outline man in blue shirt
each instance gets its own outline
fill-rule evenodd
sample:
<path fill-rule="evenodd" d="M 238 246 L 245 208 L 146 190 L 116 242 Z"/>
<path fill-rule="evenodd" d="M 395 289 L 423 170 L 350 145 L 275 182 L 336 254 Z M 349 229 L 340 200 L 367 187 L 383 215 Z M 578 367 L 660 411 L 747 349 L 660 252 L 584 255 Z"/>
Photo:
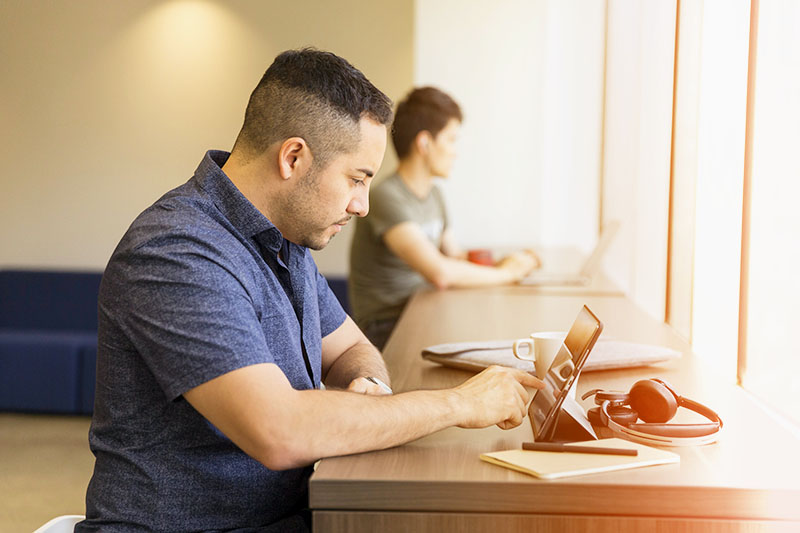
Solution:
<path fill-rule="evenodd" d="M 308 249 L 322 249 L 352 216 L 364 216 L 368 209 L 368 187 L 383 158 L 392 103 L 355 68 L 334 54 L 307 49 L 279 54 L 251 95 L 242 129 L 231 153 L 208 151 L 191 180 L 162 197 L 135 220 L 109 260 L 100 289 L 96 405 L 89 438 L 97 462 L 87 493 L 87 518 L 76 531 L 303 531 L 309 527 L 306 489 L 313 462 L 320 458 L 392 447 L 447 427 L 517 426 L 521 423 L 529 396 L 523 385 L 538 387 L 541 382 L 523 372 L 493 367 L 452 390 L 385 394 L 390 380 L 380 354 L 344 312 L 314 264 Z"/>

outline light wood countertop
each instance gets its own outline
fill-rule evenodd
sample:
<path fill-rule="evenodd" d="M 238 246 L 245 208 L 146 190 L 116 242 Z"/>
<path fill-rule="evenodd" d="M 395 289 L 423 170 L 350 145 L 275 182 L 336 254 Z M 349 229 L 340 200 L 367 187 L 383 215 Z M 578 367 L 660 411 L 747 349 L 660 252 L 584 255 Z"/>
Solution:
<path fill-rule="evenodd" d="M 740 387 L 722 382 L 719 370 L 706 366 L 670 327 L 648 316 L 625 297 L 533 293 L 513 287 L 499 288 L 420 292 L 412 299 L 386 347 L 385 356 L 396 392 L 451 387 L 469 378 L 470 372 L 442 367 L 420 358 L 421 348 L 445 342 L 475 341 L 523 337 L 535 330 L 567 330 L 583 304 L 587 304 L 604 323 L 603 338 L 662 345 L 681 351 L 683 358 L 656 366 L 583 373 L 577 385 L 579 394 L 594 387 L 627 391 L 636 380 L 652 377 L 666 379 L 683 395 L 712 407 L 726 423 L 718 443 L 706 446 L 669 448 L 681 455 L 681 463 L 546 481 L 479 461 L 480 453 L 516 448 L 533 437 L 528 421 L 508 432 L 495 427 L 478 430 L 451 428 L 393 449 L 322 460 L 310 483 L 310 503 L 312 510 L 374 512 L 520 513 L 550 515 L 600 515 L 712 519 L 787 520 L 800 522 L 800 442 L 790 431 L 775 422 Z M 677 421 L 702 421 L 697 415 L 682 409 Z M 590 399 L 581 403 L 586 408 L 593 406 Z"/>

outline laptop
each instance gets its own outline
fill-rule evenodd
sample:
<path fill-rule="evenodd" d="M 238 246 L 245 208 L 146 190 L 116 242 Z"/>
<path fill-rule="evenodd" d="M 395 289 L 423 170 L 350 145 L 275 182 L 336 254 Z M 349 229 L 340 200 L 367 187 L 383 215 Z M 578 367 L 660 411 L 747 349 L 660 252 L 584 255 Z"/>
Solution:
<path fill-rule="evenodd" d="M 597 243 L 594 249 L 584 262 L 578 272 L 556 272 L 544 270 L 535 270 L 519 282 L 521 285 L 536 286 L 551 286 L 588 285 L 595 274 L 600 270 L 602 258 L 613 240 L 620 226 L 619 220 L 611 220 L 604 225 Z"/>

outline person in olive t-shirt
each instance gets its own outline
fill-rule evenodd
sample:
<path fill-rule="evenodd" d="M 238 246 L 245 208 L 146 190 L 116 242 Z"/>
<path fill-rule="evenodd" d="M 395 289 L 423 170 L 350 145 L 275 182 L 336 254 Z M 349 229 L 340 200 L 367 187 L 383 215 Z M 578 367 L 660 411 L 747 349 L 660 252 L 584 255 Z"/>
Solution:
<path fill-rule="evenodd" d="M 455 144 L 463 116 L 458 105 L 450 96 L 432 86 L 414 89 L 398 106 L 392 130 L 392 140 L 399 159 L 397 172 L 376 186 L 370 194 L 370 211 L 366 218 L 358 220 L 350 254 L 349 294 L 354 319 L 370 340 L 382 350 L 406 302 L 415 291 L 429 283 L 439 288 L 506 284 L 518 281 L 538 265 L 538 260 L 532 251 L 513 253 L 492 267 L 468 263 L 464 251 L 456 244 L 448 223 L 445 205 L 440 191 L 434 183 L 434 177 L 448 177 L 455 155 Z"/>

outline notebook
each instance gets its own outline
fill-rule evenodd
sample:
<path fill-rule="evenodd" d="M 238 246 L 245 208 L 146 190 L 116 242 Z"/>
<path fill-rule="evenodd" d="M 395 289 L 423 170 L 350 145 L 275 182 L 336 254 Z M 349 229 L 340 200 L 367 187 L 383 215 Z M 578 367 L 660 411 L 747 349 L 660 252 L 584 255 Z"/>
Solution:
<path fill-rule="evenodd" d="M 572 444 L 601 447 L 626 448 L 639 450 L 637 456 L 612 455 L 564 452 L 532 451 L 518 449 L 480 454 L 481 460 L 543 479 L 556 479 L 565 477 L 627 469 L 680 462 L 680 456 L 676 453 L 617 438 L 586 441 Z"/>
<path fill-rule="evenodd" d="M 590 283 L 592 278 L 600 269 L 602 258 L 619 229 L 620 223 L 615 219 L 605 224 L 595 247 L 578 272 L 558 272 L 548 271 L 546 264 L 544 270 L 535 270 L 519 282 L 522 285 L 542 286 L 553 285 L 586 285 Z"/>

